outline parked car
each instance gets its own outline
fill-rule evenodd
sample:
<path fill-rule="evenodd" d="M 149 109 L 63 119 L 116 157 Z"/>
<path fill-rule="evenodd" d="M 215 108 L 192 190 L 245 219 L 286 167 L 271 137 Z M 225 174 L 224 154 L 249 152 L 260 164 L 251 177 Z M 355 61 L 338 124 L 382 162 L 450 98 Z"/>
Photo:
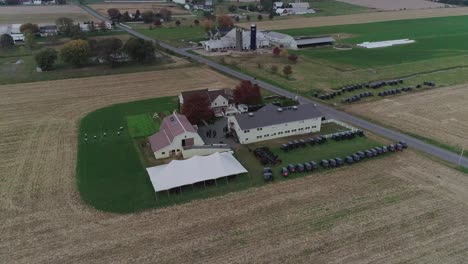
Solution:
<path fill-rule="evenodd" d="M 287 168 L 286 167 L 282 167 L 280 171 L 282 176 L 284 177 L 288 177 L 289 176 L 289 172 Z"/>

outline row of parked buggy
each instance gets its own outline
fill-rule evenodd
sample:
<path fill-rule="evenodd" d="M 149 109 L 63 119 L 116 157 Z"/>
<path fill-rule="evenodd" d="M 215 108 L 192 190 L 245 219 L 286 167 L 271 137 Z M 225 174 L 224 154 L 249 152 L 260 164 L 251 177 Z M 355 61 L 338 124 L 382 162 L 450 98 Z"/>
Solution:
<path fill-rule="evenodd" d="M 394 80 L 380 81 L 374 82 L 367 84 L 366 83 L 366 88 L 377 89 L 387 85 L 393 86 L 396 85 L 403 84 L 404 80 L 402 79 L 396 79 L 398 80 Z"/>
<path fill-rule="evenodd" d="M 318 145 L 327 142 L 327 138 L 321 135 L 316 137 L 312 138 L 296 140 L 290 141 L 287 143 L 281 145 L 280 149 L 284 151 L 285 152 L 287 152 L 291 150 L 303 147 L 305 147 L 308 145 L 312 146 L 317 144 Z"/>
<path fill-rule="evenodd" d="M 254 150 L 253 152 L 256 158 L 260 161 L 262 165 L 269 165 L 267 164 L 273 165 L 277 165 L 281 163 L 281 161 L 278 156 L 279 155 L 275 155 L 268 147 L 262 147 Z"/>
<path fill-rule="evenodd" d="M 343 103 L 348 103 L 360 101 L 362 99 L 367 97 L 371 97 L 374 96 L 372 92 L 366 92 L 351 96 L 353 97 L 344 98 L 340 101 Z"/>
<path fill-rule="evenodd" d="M 357 136 L 362 137 L 366 136 L 362 130 L 353 130 L 355 131 L 350 131 L 335 133 L 331 135 L 331 139 L 337 141 L 349 139 L 353 139 Z"/>
<path fill-rule="evenodd" d="M 280 172 L 283 177 L 287 177 L 293 173 L 298 173 L 309 172 L 320 169 L 318 167 L 327 168 L 332 168 L 339 167 L 345 164 L 350 165 L 364 159 L 369 158 L 375 157 L 388 152 L 392 152 L 401 151 L 404 149 L 408 148 L 407 143 L 401 141 L 395 144 L 385 145 L 381 147 L 377 147 L 363 151 L 359 151 L 355 153 L 344 158 L 337 157 L 335 158 L 322 160 L 320 163 L 313 161 L 302 163 L 294 164 L 290 164 L 286 167 L 281 167 Z M 265 181 L 271 181 L 274 179 L 272 169 L 269 167 L 265 167 L 263 170 L 263 177 Z"/>

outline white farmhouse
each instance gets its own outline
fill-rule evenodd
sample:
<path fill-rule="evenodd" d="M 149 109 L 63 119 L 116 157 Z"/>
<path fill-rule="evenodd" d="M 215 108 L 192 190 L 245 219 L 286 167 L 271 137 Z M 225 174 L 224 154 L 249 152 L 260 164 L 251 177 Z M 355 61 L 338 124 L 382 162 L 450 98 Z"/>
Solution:
<path fill-rule="evenodd" d="M 205 144 L 197 132 L 197 128 L 192 125 L 184 115 L 174 113 L 164 118 L 159 132 L 149 137 L 149 140 L 151 147 L 156 159 L 166 158 L 181 155 L 184 147 L 201 146 Z"/>
<path fill-rule="evenodd" d="M 290 136 L 310 133 L 319 132 L 321 128 L 322 113 L 318 110 L 314 104 L 305 104 L 303 105 L 282 108 L 272 105 L 268 105 L 253 113 L 247 113 L 228 117 L 228 127 L 230 131 L 235 133 L 238 139 L 241 144 L 248 144 L 261 141 Z"/>
<path fill-rule="evenodd" d="M 196 95 L 204 97 L 208 99 L 210 103 L 210 107 L 213 111 L 216 117 L 220 117 L 224 115 L 224 114 L 228 108 L 232 107 L 233 103 L 233 98 L 227 90 L 223 89 L 201 89 L 203 90 L 198 90 L 182 92 L 179 96 L 179 101 L 181 109 L 183 107 L 184 101 L 191 97 Z"/>

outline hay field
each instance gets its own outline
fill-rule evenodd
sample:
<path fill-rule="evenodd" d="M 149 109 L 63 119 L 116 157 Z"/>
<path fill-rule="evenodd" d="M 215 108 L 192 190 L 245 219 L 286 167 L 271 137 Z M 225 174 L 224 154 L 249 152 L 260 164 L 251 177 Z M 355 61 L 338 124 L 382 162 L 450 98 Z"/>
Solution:
<path fill-rule="evenodd" d="M 190 68 L 186 69 L 0 86 L 0 219 L 0 259 L 6 263 L 107 263 L 111 262 L 166 263 L 238 263 L 242 262 L 261 263 L 393 263 L 407 261 L 413 263 L 461 263 L 467 260 L 468 176 L 409 151 L 386 158 L 364 163 L 330 173 L 283 182 L 226 196 L 159 210 L 151 210 L 137 214 L 119 215 L 98 212 L 82 204 L 77 191 L 75 178 L 77 131 L 78 121 L 86 113 L 110 104 L 150 97 L 174 95 L 181 90 L 204 87 L 221 87 L 234 85 L 232 80 L 211 70 Z"/>
<path fill-rule="evenodd" d="M 390 1 L 386 0 L 338 0 L 344 2 L 351 4 L 358 5 L 381 10 L 389 10 L 412 9 L 419 9 L 436 8 L 445 7 L 446 5 L 441 3 L 433 2 L 425 0 L 394 0 Z"/>
<path fill-rule="evenodd" d="M 439 89 L 404 96 L 385 99 L 379 101 L 353 105 L 346 108 L 346 111 L 366 117 L 407 132 L 436 140 L 452 146 L 456 146 L 468 148 L 468 97 L 467 84 Z"/>
<path fill-rule="evenodd" d="M 76 21 L 84 21 L 93 20 L 93 17 L 90 16 L 80 8 L 74 5 L 52 5 L 48 6 L 0 6 L 0 24 L 21 23 L 29 22 L 34 23 L 54 23 L 57 18 L 62 17 L 67 17 L 72 19 Z"/>
<path fill-rule="evenodd" d="M 412 10 L 393 11 L 383 12 L 374 12 L 337 16 L 307 17 L 299 17 L 297 16 L 290 19 L 276 20 L 267 20 L 260 22 L 256 22 L 258 30 L 274 30 L 298 28 L 303 28 L 329 26 L 337 25 L 356 24 L 387 21 L 436 17 L 457 16 L 462 16 L 468 14 L 468 7 L 462 8 L 440 8 L 434 9 Z M 251 23 L 240 23 L 236 25 L 246 28 L 250 28 Z"/>
<path fill-rule="evenodd" d="M 165 8 L 171 11 L 173 15 L 191 15 L 190 11 L 181 8 L 175 4 L 169 3 L 102 3 L 98 4 L 91 4 L 88 6 L 106 16 L 108 15 L 107 10 L 111 8 L 116 8 L 122 13 L 127 11 L 130 13 L 135 13 L 137 9 L 142 13 L 147 10 L 151 10 L 154 12 L 158 12 L 159 9 Z"/>

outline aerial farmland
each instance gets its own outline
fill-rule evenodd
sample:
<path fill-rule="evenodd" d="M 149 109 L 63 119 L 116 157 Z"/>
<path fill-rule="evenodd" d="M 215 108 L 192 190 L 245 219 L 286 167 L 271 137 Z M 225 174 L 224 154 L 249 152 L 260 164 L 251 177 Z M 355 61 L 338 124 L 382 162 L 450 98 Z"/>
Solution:
<path fill-rule="evenodd" d="M 58 2 L 37 1 L 17 3 L 11 0 L 0 3 L 0 40 L 0 234 L 0 260 L 6 263 L 418 263 L 468 263 L 468 198 L 467 75 L 467 7 L 426 1 L 320 0 L 301 3 L 291 2 L 214 1 L 161 3 L 109 2 L 89 0 L 63 5 Z"/>

